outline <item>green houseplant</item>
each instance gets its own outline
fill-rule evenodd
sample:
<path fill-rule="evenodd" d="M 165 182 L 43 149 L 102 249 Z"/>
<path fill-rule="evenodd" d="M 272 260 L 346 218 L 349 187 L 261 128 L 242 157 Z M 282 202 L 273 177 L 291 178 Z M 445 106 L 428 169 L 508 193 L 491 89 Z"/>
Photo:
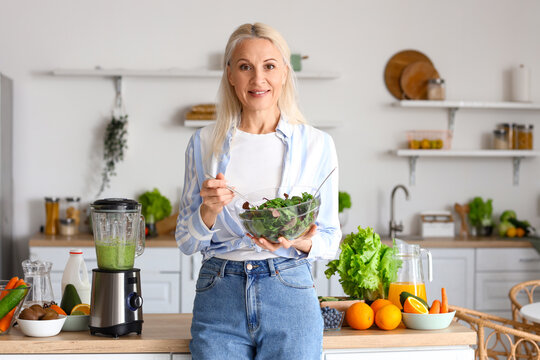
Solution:
<path fill-rule="evenodd" d="M 345 226 L 348 220 L 348 209 L 350 209 L 352 205 L 350 193 L 343 191 L 339 191 L 338 198 L 338 210 L 340 223 L 341 227 Z"/>
<path fill-rule="evenodd" d="M 480 197 L 475 197 L 469 204 L 469 212 L 468 216 L 470 224 L 475 228 L 477 235 L 482 236 L 491 236 L 493 229 L 494 223 L 492 217 L 493 208 L 492 203 L 492 199 L 488 199 L 485 201 Z"/>

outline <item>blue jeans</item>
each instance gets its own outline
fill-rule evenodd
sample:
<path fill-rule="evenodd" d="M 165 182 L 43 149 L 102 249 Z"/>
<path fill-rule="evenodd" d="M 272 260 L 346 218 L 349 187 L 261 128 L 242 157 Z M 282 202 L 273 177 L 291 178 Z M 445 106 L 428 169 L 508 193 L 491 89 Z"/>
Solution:
<path fill-rule="evenodd" d="M 242 262 L 211 258 L 202 264 L 196 286 L 190 347 L 193 359 L 224 360 L 242 360 L 246 359 L 269 360 L 320 360 L 322 350 L 323 322 L 311 272 L 311 265 L 307 259 L 302 260 L 283 258 Z"/>

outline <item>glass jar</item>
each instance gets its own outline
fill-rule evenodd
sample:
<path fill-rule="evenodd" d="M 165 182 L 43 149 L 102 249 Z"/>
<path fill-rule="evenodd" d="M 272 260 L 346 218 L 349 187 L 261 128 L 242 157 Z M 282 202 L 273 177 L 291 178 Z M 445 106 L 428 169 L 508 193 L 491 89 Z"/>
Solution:
<path fill-rule="evenodd" d="M 507 133 L 508 132 L 504 129 L 496 129 L 494 130 L 493 139 L 493 148 L 499 150 L 505 150 L 509 149 L 509 143 Z"/>
<path fill-rule="evenodd" d="M 52 266 L 51 262 L 27 259 L 22 262 L 22 266 L 24 274 L 24 280 L 26 283 L 31 284 L 31 289 L 24 302 L 24 307 L 29 307 L 34 304 L 44 305 L 45 304 L 49 304 L 54 300 L 54 296 L 50 276 Z"/>
<path fill-rule="evenodd" d="M 73 218 L 67 218 L 63 219 L 59 219 L 59 231 L 60 235 L 69 236 L 75 235 L 78 234 L 78 228 Z"/>
<path fill-rule="evenodd" d="M 80 222 L 80 197 L 65 197 L 63 204 L 62 219 L 73 219 L 76 226 L 78 229 Z"/>
<path fill-rule="evenodd" d="M 517 134 L 519 125 L 516 123 L 512 123 L 511 127 L 510 146 L 511 149 L 518 149 Z"/>
<path fill-rule="evenodd" d="M 519 125 L 518 128 L 517 139 L 518 149 L 523 150 L 532 150 L 533 148 L 533 125 Z"/>
<path fill-rule="evenodd" d="M 512 149 L 513 147 L 513 140 L 512 127 L 510 123 L 502 123 L 497 125 L 497 129 L 501 129 L 505 131 L 506 132 L 505 137 L 506 135 L 507 148 L 505 149 Z"/>
<path fill-rule="evenodd" d="M 428 100 L 445 100 L 445 83 L 444 79 L 438 78 L 436 79 L 429 79 L 428 82 L 427 96 Z"/>
<path fill-rule="evenodd" d="M 59 198 L 53 197 L 45 197 L 45 202 L 46 218 L 45 229 L 44 231 L 46 235 L 54 235 L 58 234 L 59 207 Z"/>

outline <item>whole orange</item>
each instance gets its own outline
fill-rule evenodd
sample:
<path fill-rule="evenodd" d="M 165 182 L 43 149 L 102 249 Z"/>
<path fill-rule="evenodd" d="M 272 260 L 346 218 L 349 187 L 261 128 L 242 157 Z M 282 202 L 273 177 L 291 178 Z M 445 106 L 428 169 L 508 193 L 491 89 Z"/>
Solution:
<path fill-rule="evenodd" d="M 373 324 L 374 320 L 374 312 L 370 306 L 363 302 L 357 302 L 352 305 L 347 309 L 346 316 L 347 323 L 353 328 L 362 330 L 367 329 Z"/>
<path fill-rule="evenodd" d="M 375 315 L 377 312 L 377 311 L 386 305 L 388 305 L 392 304 L 392 302 L 386 299 L 376 299 L 371 305 L 371 307 Z"/>
<path fill-rule="evenodd" d="M 386 330 L 392 330 L 399 326 L 402 319 L 402 315 L 400 310 L 396 305 L 391 304 L 385 306 L 378 310 L 375 316 L 375 322 L 377 326 L 381 329 Z"/>

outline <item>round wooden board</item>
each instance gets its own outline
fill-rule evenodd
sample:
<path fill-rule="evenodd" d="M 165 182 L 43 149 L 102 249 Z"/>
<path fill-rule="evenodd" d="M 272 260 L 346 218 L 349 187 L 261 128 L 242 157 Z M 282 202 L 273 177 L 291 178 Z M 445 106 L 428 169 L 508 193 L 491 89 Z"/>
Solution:
<path fill-rule="evenodd" d="M 439 74 L 432 64 L 431 62 L 419 61 L 410 64 L 404 69 L 401 75 L 400 82 L 401 88 L 406 98 L 414 100 L 423 100 L 427 99 L 428 79 L 439 78 Z"/>
<path fill-rule="evenodd" d="M 405 99 L 400 83 L 401 75 L 404 69 L 411 63 L 419 61 L 423 61 L 431 63 L 431 60 L 424 54 L 415 50 L 404 50 L 395 54 L 390 58 L 385 67 L 384 76 L 385 83 L 390 93 L 399 100 Z"/>

